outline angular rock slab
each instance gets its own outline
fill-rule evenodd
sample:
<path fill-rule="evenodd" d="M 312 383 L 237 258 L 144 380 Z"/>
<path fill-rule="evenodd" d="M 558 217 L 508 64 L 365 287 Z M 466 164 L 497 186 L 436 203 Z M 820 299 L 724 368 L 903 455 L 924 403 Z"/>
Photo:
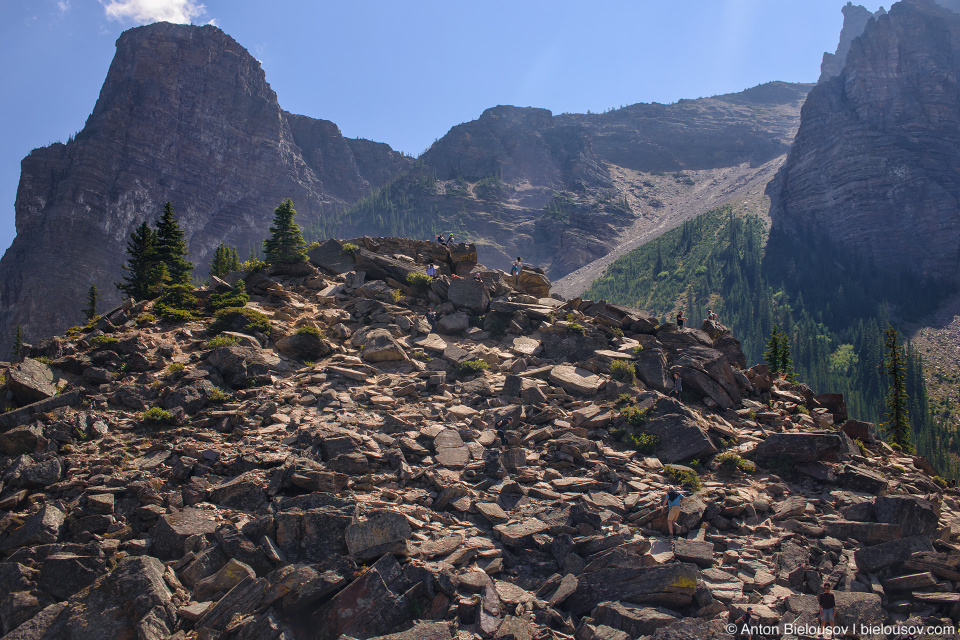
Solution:
<path fill-rule="evenodd" d="M 678 414 L 667 414 L 651 421 L 645 425 L 644 430 L 648 434 L 660 437 L 660 443 L 657 449 L 657 457 L 664 463 L 677 463 L 712 455 L 719 451 L 705 430 L 700 427 L 695 420 L 684 415 Z"/>
<path fill-rule="evenodd" d="M 7 385 L 17 403 L 22 406 L 43 400 L 56 395 L 57 391 L 55 384 L 57 377 L 53 369 L 47 365 L 30 358 L 25 358 L 23 362 L 16 365 L 9 370 L 7 376 Z"/>
<path fill-rule="evenodd" d="M 360 561 L 371 559 L 387 553 L 406 555 L 408 551 L 407 546 L 407 540 L 413 535 L 406 517 L 401 513 L 390 510 L 378 510 L 370 513 L 366 520 L 349 525 L 345 533 L 345 540 L 349 553 Z"/>
<path fill-rule="evenodd" d="M 157 557 L 163 559 L 180 559 L 184 553 L 184 541 L 191 535 L 205 536 L 214 534 L 219 524 L 214 516 L 209 512 L 189 507 L 178 513 L 161 515 L 154 529 L 152 553 Z"/>
<path fill-rule="evenodd" d="M 858 571 L 864 573 L 875 573 L 884 568 L 896 565 L 908 560 L 914 552 L 933 552 L 934 548 L 929 538 L 922 536 L 913 536 L 905 538 L 894 540 L 866 548 L 858 549 L 854 555 Z"/>
<path fill-rule="evenodd" d="M 0 548 L 5 550 L 27 545 L 46 544 L 57 542 L 66 518 L 65 514 L 54 506 L 49 504 L 44 506 L 33 515 L 20 527 L 16 530 L 5 540 Z"/>
<path fill-rule="evenodd" d="M 901 527 L 905 536 L 922 535 L 929 535 L 939 526 L 939 518 L 932 503 L 916 496 L 908 495 L 890 495 L 888 496 L 879 496 L 874 500 L 873 509 L 878 522 L 897 525 Z"/>
<path fill-rule="evenodd" d="M 549 380 L 569 393 L 577 395 L 593 395 L 597 393 L 603 381 L 601 377 L 581 368 L 568 365 L 558 365 L 552 369 L 549 375 Z"/>
<path fill-rule="evenodd" d="M 815 462 L 821 460 L 836 462 L 842 456 L 860 452 L 851 452 L 842 436 L 835 432 L 792 432 L 770 434 L 766 439 L 758 443 L 755 450 L 755 458 L 761 460 L 774 460 L 781 458 L 800 463 L 805 462 Z"/>
<path fill-rule="evenodd" d="M 366 334 L 363 346 L 362 359 L 368 362 L 402 361 L 409 360 L 402 346 L 395 340 L 390 332 L 386 329 L 374 329 Z"/>
<path fill-rule="evenodd" d="M 608 601 L 623 601 L 641 604 L 654 604 L 672 607 L 682 607 L 690 604 L 696 591 L 699 571 L 696 565 L 688 563 L 672 563 L 653 567 L 623 569 L 610 567 L 578 576 L 579 583 L 575 592 L 567 598 L 566 605 L 574 615 L 582 615 L 590 611 L 600 603 Z"/>

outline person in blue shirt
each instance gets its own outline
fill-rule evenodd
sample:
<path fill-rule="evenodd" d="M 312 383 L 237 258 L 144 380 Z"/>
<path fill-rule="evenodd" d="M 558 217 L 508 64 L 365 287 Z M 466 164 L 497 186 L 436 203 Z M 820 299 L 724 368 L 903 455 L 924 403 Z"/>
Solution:
<path fill-rule="evenodd" d="M 683 498 L 682 494 L 674 490 L 670 490 L 664 497 L 664 507 L 668 508 L 667 517 L 667 523 L 670 537 L 674 537 L 674 526 L 679 516 Z"/>
<path fill-rule="evenodd" d="M 430 262 L 426 270 L 426 274 L 434 278 L 438 276 L 437 270 L 433 262 Z"/>

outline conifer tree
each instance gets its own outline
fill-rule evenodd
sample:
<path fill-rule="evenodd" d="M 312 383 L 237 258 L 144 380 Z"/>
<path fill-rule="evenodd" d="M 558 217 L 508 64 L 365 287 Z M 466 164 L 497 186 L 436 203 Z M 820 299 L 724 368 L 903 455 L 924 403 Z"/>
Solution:
<path fill-rule="evenodd" d="M 97 306 L 99 299 L 99 295 L 95 284 L 91 284 L 87 296 L 87 305 L 83 310 L 84 316 L 87 321 L 93 320 L 97 315 Z"/>
<path fill-rule="evenodd" d="M 305 242 L 300 229 L 293 219 L 296 214 L 291 199 L 285 199 L 275 210 L 273 225 L 270 229 L 271 237 L 264 242 L 265 261 L 272 264 L 304 262 L 307 258 Z"/>
<path fill-rule="evenodd" d="M 222 243 L 216 247 L 211 263 L 209 273 L 210 277 L 221 277 L 229 272 L 229 251 L 225 245 Z"/>
<path fill-rule="evenodd" d="M 127 244 L 128 262 L 122 267 L 125 272 L 121 282 L 114 284 L 122 293 L 136 300 L 145 300 L 151 298 L 156 285 L 160 281 L 161 271 L 158 267 L 158 261 L 156 251 L 156 235 L 147 222 L 143 222 L 132 234 Z"/>
<path fill-rule="evenodd" d="M 763 355 L 765 361 L 773 373 L 779 370 L 779 366 L 781 359 L 781 354 L 780 350 L 781 346 L 780 334 L 778 325 L 774 324 L 770 339 L 767 344 L 767 348 Z"/>
<path fill-rule="evenodd" d="M 886 410 L 884 416 L 885 421 L 880 423 L 885 435 L 905 453 L 915 453 L 915 448 L 911 436 L 911 429 L 909 421 L 909 399 L 906 388 L 906 364 L 899 341 L 898 331 L 889 325 L 884 331 L 884 346 L 887 350 L 884 355 L 882 368 L 888 377 L 888 388 L 885 398 Z"/>
<path fill-rule="evenodd" d="M 240 261 L 237 250 L 235 247 L 231 249 L 229 261 L 229 271 L 236 271 L 240 269 Z"/>
<path fill-rule="evenodd" d="M 183 232 L 173 213 L 171 203 L 167 202 L 164 206 L 163 214 L 156 224 L 156 249 L 157 259 L 166 266 L 169 276 L 170 284 L 177 285 L 181 284 L 190 285 L 193 264 L 184 258 L 188 252 Z"/>
<path fill-rule="evenodd" d="M 14 359 L 19 359 L 24 345 L 24 334 L 21 325 L 18 324 L 15 330 L 14 341 L 12 349 L 12 354 Z"/>

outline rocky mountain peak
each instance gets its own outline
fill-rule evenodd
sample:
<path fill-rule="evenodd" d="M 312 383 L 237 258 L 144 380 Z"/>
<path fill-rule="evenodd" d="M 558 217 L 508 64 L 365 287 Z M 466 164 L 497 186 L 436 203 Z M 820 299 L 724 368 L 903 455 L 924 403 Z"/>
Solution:
<path fill-rule="evenodd" d="M 853 40 L 861 35 L 869 20 L 887 13 L 881 6 L 874 14 L 864 7 L 848 2 L 842 9 L 844 20 L 837 49 L 835 53 L 824 52 L 821 67 L 821 74 L 818 82 L 822 82 L 840 74 L 846 62 L 846 58 Z"/>
<path fill-rule="evenodd" d="M 907 268 L 924 275 L 955 281 L 960 239 L 960 218 L 957 206 L 960 188 L 956 173 L 960 140 L 960 69 L 957 64 L 960 35 L 960 16 L 930 0 L 913 0 L 896 3 L 887 15 L 869 21 L 861 36 L 852 42 L 842 73 L 817 85 L 810 93 L 803 109 L 800 128 L 786 163 L 768 189 L 773 201 L 770 214 L 776 224 L 791 232 L 811 229 L 839 246 L 871 258 L 881 268 Z"/>
<path fill-rule="evenodd" d="M 960 572 L 960 492 L 945 487 L 925 458 L 900 454 L 877 438 L 873 425 L 847 419 L 843 398 L 771 376 L 765 365 L 748 366 L 735 336 L 714 320 L 690 328 L 661 323 L 644 311 L 584 299 L 558 300 L 543 272 L 525 267 L 518 276 L 479 265 L 474 245 L 367 237 L 325 243 L 311 251 L 310 262 L 230 274 L 195 292 L 194 320 L 167 323 L 151 301 L 121 305 L 89 325 L 28 348 L 24 361 L 2 366 L 14 406 L 0 414 L 0 575 L 2 632 L 12 638 L 101 637 L 278 639 L 449 640 L 466 637 L 689 640 L 730 638 L 725 628 L 752 606 L 755 622 L 785 627 L 816 625 L 817 594 L 824 584 L 835 588 L 838 620 L 855 622 L 861 639 L 886 637 L 861 630 L 885 624 L 949 625 L 960 620 L 953 584 Z M 663 497 L 674 488 L 684 496 L 671 526 Z"/>
<path fill-rule="evenodd" d="M 131 232 L 144 221 L 153 221 L 166 201 L 171 201 L 200 275 L 219 242 L 237 247 L 244 256 L 266 236 L 273 210 L 283 198 L 293 198 L 305 229 L 321 229 L 332 216 L 410 166 L 413 161 L 382 144 L 344 138 L 334 122 L 287 114 L 280 107 L 259 63 L 238 43 L 216 27 L 158 23 L 125 31 L 117 41 L 117 51 L 95 106 L 82 131 L 70 142 L 35 150 L 23 160 L 16 204 L 17 237 L 0 262 L 0 350 L 8 351 L 14 326 L 20 325 L 33 340 L 76 324 L 84 293 L 94 283 L 110 304 L 120 301 L 112 283 L 120 279 L 126 242 Z"/>

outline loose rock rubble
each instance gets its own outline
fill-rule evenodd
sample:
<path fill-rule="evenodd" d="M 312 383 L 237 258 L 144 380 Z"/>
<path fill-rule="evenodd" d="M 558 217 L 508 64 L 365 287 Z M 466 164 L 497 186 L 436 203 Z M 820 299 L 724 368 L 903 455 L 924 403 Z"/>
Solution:
<path fill-rule="evenodd" d="M 872 425 L 847 419 L 842 397 L 773 378 L 762 364 L 747 369 L 738 341 L 717 322 L 679 329 L 640 311 L 592 301 L 549 298 L 549 280 L 531 269 L 521 279 L 477 265 L 475 248 L 393 238 L 361 238 L 352 256 L 331 240 L 310 254 L 312 263 L 226 277 L 198 297 L 245 279 L 251 308 L 270 317 L 270 330 L 232 333 L 237 342 L 209 350 L 207 324 L 168 325 L 149 318 L 151 303 L 128 304 L 107 314 L 91 329 L 29 347 L 25 362 L 6 366 L 10 400 L 38 400 L 1 414 L 0 621 L 3 638 L 406 639 L 681 639 L 730 637 L 723 627 L 750 606 L 761 624 L 816 624 L 816 595 L 826 582 L 837 590 L 837 624 L 951 624 L 960 619 L 960 504 L 923 457 L 901 455 L 874 436 Z M 684 482 L 678 539 L 668 537 L 662 494 Z M 418 292 L 406 278 L 431 260 L 445 273 Z M 152 406 L 168 410 L 173 424 L 152 426 L 142 416 Z M 674 371 L 684 380 L 682 397 L 668 396 Z"/>

